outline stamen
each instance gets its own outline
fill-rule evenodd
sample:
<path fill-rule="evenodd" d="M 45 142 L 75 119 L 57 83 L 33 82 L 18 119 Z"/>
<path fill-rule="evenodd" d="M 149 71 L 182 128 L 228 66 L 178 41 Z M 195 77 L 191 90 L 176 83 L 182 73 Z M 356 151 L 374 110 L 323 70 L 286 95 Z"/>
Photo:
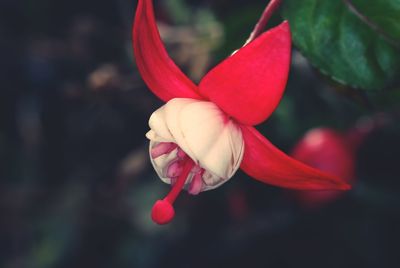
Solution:
<path fill-rule="evenodd" d="M 178 158 L 185 158 L 186 156 L 186 154 L 182 149 L 178 148 L 178 150 L 177 154 Z"/>
<path fill-rule="evenodd" d="M 176 161 L 175 161 L 170 164 L 169 165 L 167 169 L 167 173 L 166 174 L 168 178 L 174 178 L 179 176 L 182 172 L 182 161 L 178 161 L 180 160 Z"/>
<path fill-rule="evenodd" d="M 170 142 L 161 142 L 159 143 L 151 149 L 151 157 L 154 159 L 162 155 L 167 154 L 173 151 L 178 146 L 174 143 Z"/>
<path fill-rule="evenodd" d="M 189 157 L 185 157 L 183 169 L 168 195 L 162 200 L 158 200 L 153 206 L 151 216 L 153 221 L 160 225 L 169 223 L 173 218 L 175 214 L 174 208 L 172 206 L 177 197 L 182 190 L 185 183 L 190 172 L 195 164 Z"/>
<path fill-rule="evenodd" d="M 170 185 L 173 186 L 175 185 L 178 177 L 171 177 L 170 180 Z"/>
<path fill-rule="evenodd" d="M 200 193 L 202 189 L 203 183 L 202 176 L 204 172 L 204 170 L 199 170 L 193 177 L 189 187 L 188 190 L 189 193 L 193 195 L 196 195 Z"/>

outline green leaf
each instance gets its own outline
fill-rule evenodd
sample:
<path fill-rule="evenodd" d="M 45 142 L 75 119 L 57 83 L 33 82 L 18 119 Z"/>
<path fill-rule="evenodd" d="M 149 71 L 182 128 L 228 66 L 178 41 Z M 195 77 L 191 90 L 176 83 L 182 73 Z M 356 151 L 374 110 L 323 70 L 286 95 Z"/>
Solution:
<path fill-rule="evenodd" d="M 342 0 L 331 0 L 327 1 L 319 0 L 286 0 L 283 11 L 284 16 L 289 20 L 294 43 L 307 58 L 322 72 L 340 83 L 354 87 L 370 90 L 382 89 L 394 80 L 399 73 L 400 67 L 400 51 L 356 16 Z"/>
<path fill-rule="evenodd" d="M 379 31 L 391 38 L 398 43 L 400 42 L 400 0 L 382 0 L 376 1 L 354 0 L 348 0 L 349 4 L 355 8 L 354 12 L 358 13 L 366 19 L 369 22 L 376 26 L 378 31 Z"/>

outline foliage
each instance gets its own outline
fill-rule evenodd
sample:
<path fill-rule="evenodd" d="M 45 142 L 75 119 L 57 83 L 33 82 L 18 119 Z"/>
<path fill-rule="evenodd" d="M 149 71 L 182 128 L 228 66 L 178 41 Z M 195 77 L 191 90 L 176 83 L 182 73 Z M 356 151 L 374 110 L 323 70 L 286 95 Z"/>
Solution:
<path fill-rule="evenodd" d="M 354 10 L 346 3 L 351 1 L 333 0 L 329 1 L 309 0 L 300 1 L 292 0 L 286 0 L 283 14 L 291 22 L 294 43 L 307 58 L 322 72 L 343 84 L 358 88 L 369 90 L 379 90 L 391 85 L 395 79 L 399 79 L 400 67 L 400 50 L 399 43 L 390 42 L 381 34 L 380 30 L 366 23 L 370 16 L 372 20 L 376 19 L 380 26 L 395 36 L 398 29 L 400 13 L 398 7 L 396 8 L 394 1 L 376 1 L 371 5 L 370 1 L 357 1 L 356 5 L 360 12 L 366 12 L 357 16 Z M 388 2 L 393 2 L 390 6 Z"/>

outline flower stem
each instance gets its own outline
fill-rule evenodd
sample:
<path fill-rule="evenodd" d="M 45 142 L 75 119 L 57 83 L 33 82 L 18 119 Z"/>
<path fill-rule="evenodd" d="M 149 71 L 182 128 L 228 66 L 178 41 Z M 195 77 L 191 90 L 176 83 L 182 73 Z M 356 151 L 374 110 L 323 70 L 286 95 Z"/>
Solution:
<path fill-rule="evenodd" d="M 266 7 L 261 16 L 254 29 L 245 43 L 244 46 L 251 42 L 259 36 L 264 30 L 270 18 L 275 11 L 280 5 L 282 1 L 283 0 L 271 0 Z"/>

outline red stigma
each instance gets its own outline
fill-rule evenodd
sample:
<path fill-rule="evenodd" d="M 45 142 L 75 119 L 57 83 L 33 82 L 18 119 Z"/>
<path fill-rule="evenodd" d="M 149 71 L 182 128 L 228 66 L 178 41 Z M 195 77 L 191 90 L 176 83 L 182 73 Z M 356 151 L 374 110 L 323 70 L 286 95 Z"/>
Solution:
<path fill-rule="evenodd" d="M 175 213 L 174 209 L 172 205 L 172 204 L 165 200 L 158 200 L 153 206 L 151 214 L 151 217 L 154 222 L 160 225 L 163 225 L 168 223 L 171 222 L 174 217 Z"/>

